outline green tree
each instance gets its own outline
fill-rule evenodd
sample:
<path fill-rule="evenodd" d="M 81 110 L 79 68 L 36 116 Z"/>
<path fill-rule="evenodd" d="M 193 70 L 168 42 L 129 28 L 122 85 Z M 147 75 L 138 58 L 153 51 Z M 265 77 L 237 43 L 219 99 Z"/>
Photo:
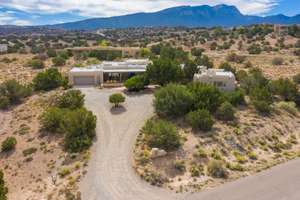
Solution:
<path fill-rule="evenodd" d="M 58 87 L 63 86 L 66 84 L 66 81 L 62 76 L 57 69 L 53 68 L 50 68 L 43 72 L 38 73 L 36 77 L 33 80 L 33 86 L 35 90 L 44 90 L 46 91 L 54 89 Z"/>
<path fill-rule="evenodd" d="M 168 85 L 160 89 L 156 92 L 155 93 L 155 97 L 154 102 L 153 102 L 156 113 L 163 116 L 170 116 L 177 117 L 185 115 L 191 109 L 192 103 L 192 98 L 191 93 L 187 90 L 185 86 L 181 85 L 172 84 L 168 84 Z"/>
<path fill-rule="evenodd" d="M 60 130 L 61 126 L 61 123 L 66 114 L 67 111 L 56 107 L 52 107 L 48 109 L 41 115 L 40 120 L 41 127 L 46 131 L 53 133 L 56 133 L 62 131 Z"/>
<path fill-rule="evenodd" d="M 188 60 L 185 64 L 184 68 L 183 69 L 184 74 L 185 78 L 189 81 L 193 80 L 194 74 L 198 72 L 198 68 L 196 63 L 194 61 Z"/>
<path fill-rule="evenodd" d="M 66 62 L 65 58 L 58 56 L 57 56 L 53 58 L 52 61 L 53 65 L 57 67 L 59 66 L 63 66 L 67 63 Z"/>
<path fill-rule="evenodd" d="M 175 125 L 167 121 L 158 119 L 159 120 L 155 120 L 151 119 L 152 120 L 148 120 L 142 130 L 145 135 L 145 139 L 149 146 L 153 148 L 158 148 L 163 149 L 167 151 L 171 151 L 177 149 L 181 144 L 180 139 L 181 141 L 181 138 L 177 130 Z"/>
<path fill-rule="evenodd" d="M 164 58 L 161 58 L 154 60 L 153 63 L 148 65 L 147 67 L 146 74 L 148 79 L 152 82 L 156 84 L 163 85 L 165 85 L 171 82 L 176 82 L 180 80 L 182 76 L 182 71 L 179 65 L 175 62 L 170 59 Z"/>
<path fill-rule="evenodd" d="M 124 85 L 125 85 L 126 88 L 130 91 L 139 91 L 145 88 L 146 84 L 147 86 L 147 81 L 144 75 L 137 75 L 135 76 L 134 76 L 125 81 Z"/>
<path fill-rule="evenodd" d="M 224 102 L 224 97 L 220 91 L 220 90 L 215 87 L 211 85 L 196 82 L 188 85 L 188 90 L 191 92 L 193 100 L 193 105 L 194 109 L 206 109 L 210 111 L 211 112 L 215 112 L 218 107 Z"/>
<path fill-rule="evenodd" d="M 64 143 L 65 149 L 71 152 L 82 152 L 82 151 L 87 149 L 92 145 L 92 141 L 96 134 L 95 135 L 96 121 L 96 116 L 94 116 L 92 112 L 88 111 L 84 108 L 79 109 L 68 112 L 67 113 L 65 117 L 63 118 L 61 126 L 62 130 L 65 134 Z"/>
<path fill-rule="evenodd" d="M 189 113 L 186 118 L 188 123 L 195 129 L 198 129 L 203 131 L 207 131 L 211 130 L 214 123 L 214 121 L 211 115 L 208 110 L 202 109 L 198 109 L 200 110 L 194 111 Z"/>
<path fill-rule="evenodd" d="M 198 56 L 195 60 L 196 64 L 199 66 L 204 66 L 208 68 L 213 68 L 214 64 L 213 63 L 207 55 L 201 55 L 203 56 Z"/>
<path fill-rule="evenodd" d="M 75 109 L 83 107 L 84 103 L 84 94 L 82 94 L 80 90 L 72 90 L 65 92 L 63 95 L 59 96 L 57 100 L 56 105 L 61 108 Z"/>
<path fill-rule="evenodd" d="M 116 93 L 111 95 L 110 94 L 109 101 L 110 103 L 114 104 L 115 107 L 118 107 L 120 103 L 126 102 L 125 101 L 125 96 L 124 96 L 120 93 Z"/>
<path fill-rule="evenodd" d="M 296 96 L 298 92 L 298 88 L 296 84 L 288 79 L 286 79 L 280 78 L 280 79 L 273 81 L 270 82 L 270 84 L 271 90 L 274 94 L 279 95 L 283 97 L 285 101 L 294 101 Z"/>
<path fill-rule="evenodd" d="M 216 112 L 218 119 L 225 121 L 230 121 L 234 120 L 235 116 L 235 111 L 231 103 L 227 102 L 223 102 L 217 110 L 217 114 Z"/>

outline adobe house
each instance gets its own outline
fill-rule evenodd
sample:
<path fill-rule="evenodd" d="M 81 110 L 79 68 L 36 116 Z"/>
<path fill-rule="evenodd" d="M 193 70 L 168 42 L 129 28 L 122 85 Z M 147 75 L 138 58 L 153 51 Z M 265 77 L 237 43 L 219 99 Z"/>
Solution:
<path fill-rule="evenodd" d="M 231 72 L 226 71 L 223 69 L 206 69 L 208 68 L 202 66 L 199 71 L 201 72 L 194 75 L 194 81 L 209 84 L 211 84 L 223 91 L 234 91 L 236 88 L 236 80 L 235 75 Z"/>
<path fill-rule="evenodd" d="M 81 68 L 74 68 L 70 70 L 69 75 L 69 83 L 72 85 L 94 85 L 94 86 L 98 85 L 102 85 L 106 83 L 121 83 L 133 76 L 140 73 L 144 73 L 150 61 L 147 59 L 128 59 L 128 60 L 117 62 L 110 62 L 106 61 L 101 63 L 101 64 L 89 66 Z"/>

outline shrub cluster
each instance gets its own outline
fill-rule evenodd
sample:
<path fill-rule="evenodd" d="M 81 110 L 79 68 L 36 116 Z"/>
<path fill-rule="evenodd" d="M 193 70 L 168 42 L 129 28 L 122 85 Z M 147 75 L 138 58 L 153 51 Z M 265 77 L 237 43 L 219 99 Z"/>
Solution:
<path fill-rule="evenodd" d="M 154 106 L 156 113 L 163 116 L 169 116 L 178 117 L 184 115 L 190 111 L 192 104 L 192 96 L 185 86 L 182 85 L 170 84 L 162 88 L 155 93 Z"/>
<path fill-rule="evenodd" d="M 40 59 L 33 59 L 29 61 L 28 60 L 27 66 L 32 67 L 34 69 L 43 69 L 45 67 L 44 62 Z"/>
<path fill-rule="evenodd" d="M 17 104 L 21 102 L 22 100 L 23 99 L 31 95 L 32 91 L 31 87 L 27 85 L 23 85 L 16 81 L 17 80 L 12 79 L 12 80 L 5 81 L 4 83 L 0 84 L 0 109 L 6 109 L 11 105 Z"/>
<path fill-rule="evenodd" d="M 145 139 L 150 147 L 163 149 L 167 151 L 171 151 L 177 149 L 181 144 L 181 138 L 179 134 L 175 125 L 167 121 L 159 119 L 155 120 L 156 119 L 151 119 L 146 122 L 146 123 L 142 130 L 145 135 Z"/>
<path fill-rule="evenodd" d="M 227 178 L 228 176 L 228 172 L 224 166 L 224 165 L 223 161 L 217 160 L 211 160 L 208 164 L 207 169 L 210 176 L 217 178 Z"/>
<path fill-rule="evenodd" d="M 230 121 L 234 120 L 235 116 L 235 111 L 231 103 L 227 102 L 225 102 L 220 105 L 220 106 L 217 110 L 216 114 L 217 114 L 218 119 L 225 121 Z"/>
<path fill-rule="evenodd" d="M 48 109 L 41 115 L 40 120 L 42 128 L 46 131 L 53 133 L 64 133 L 64 145 L 66 149 L 71 152 L 80 152 L 90 147 L 95 136 L 96 120 L 96 116 L 92 115 L 94 114 L 83 107 L 84 101 L 84 95 L 82 95 L 80 91 L 76 90 L 72 90 L 65 93 L 57 99 L 56 106 L 55 106 Z"/>
<path fill-rule="evenodd" d="M 43 72 L 38 73 L 37 75 L 33 80 L 33 85 L 34 89 L 38 91 L 41 90 L 48 91 L 59 87 L 62 86 L 66 87 L 68 83 L 68 82 L 61 74 L 58 70 L 54 68 L 50 68 Z"/>
<path fill-rule="evenodd" d="M 195 129 L 198 129 L 203 131 L 207 131 L 211 130 L 214 123 L 214 121 L 211 115 L 208 110 L 203 109 L 199 109 L 199 110 L 191 112 L 187 115 L 187 120 L 190 125 Z"/>

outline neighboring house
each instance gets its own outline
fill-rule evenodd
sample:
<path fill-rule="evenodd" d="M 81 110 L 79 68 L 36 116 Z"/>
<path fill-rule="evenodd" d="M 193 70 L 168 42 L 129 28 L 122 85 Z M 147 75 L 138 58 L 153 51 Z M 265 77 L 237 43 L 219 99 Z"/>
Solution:
<path fill-rule="evenodd" d="M 205 67 L 200 67 L 200 73 L 195 74 L 194 77 L 194 81 L 196 81 L 204 83 L 211 84 L 217 87 L 221 90 L 226 91 L 234 91 L 236 87 L 236 81 L 235 76 L 232 72 L 228 72 L 222 69 L 208 69 Z"/>
<path fill-rule="evenodd" d="M 94 65 L 81 68 L 73 68 L 69 73 L 69 83 L 72 85 L 102 85 L 106 83 L 121 83 L 131 77 L 139 73 L 144 73 L 150 61 L 147 59 L 129 59 L 124 61 L 118 62 L 111 62 L 105 61 L 98 65 Z"/>
<path fill-rule="evenodd" d="M 0 53 L 7 53 L 8 49 L 8 45 L 6 44 L 0 44 Z"/>

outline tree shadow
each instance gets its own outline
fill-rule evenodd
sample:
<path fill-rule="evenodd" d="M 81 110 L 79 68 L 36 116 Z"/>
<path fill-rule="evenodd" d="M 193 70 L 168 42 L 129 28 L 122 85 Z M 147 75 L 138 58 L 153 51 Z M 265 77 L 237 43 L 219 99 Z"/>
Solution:
<path fill-rule="evenodd" d="M 130 97 L 141 96 L 146 95 L 153 94 L 155 89 L 151 88 L 146 88 L 140 91 L 129 91 L 126 89 L 123 90 L 123 93 Z"/>
<path fill-rule="evenodd" d="M 124 106 L 120 105 L 116 107 L 115 106 L 111 107 L 110 112 L 114 115 L 118 115 L 123 113 L 127 111 L 127 110 Z"/>
<path fill-rule="evenodd" d="M 9 158 L 12 154 L 15 154 L 13 153 L 17 150 L 13 149 L 12 150 L 5 152 L 1 152 L 0 150 L 0 159 L 5 159 Z"/>

